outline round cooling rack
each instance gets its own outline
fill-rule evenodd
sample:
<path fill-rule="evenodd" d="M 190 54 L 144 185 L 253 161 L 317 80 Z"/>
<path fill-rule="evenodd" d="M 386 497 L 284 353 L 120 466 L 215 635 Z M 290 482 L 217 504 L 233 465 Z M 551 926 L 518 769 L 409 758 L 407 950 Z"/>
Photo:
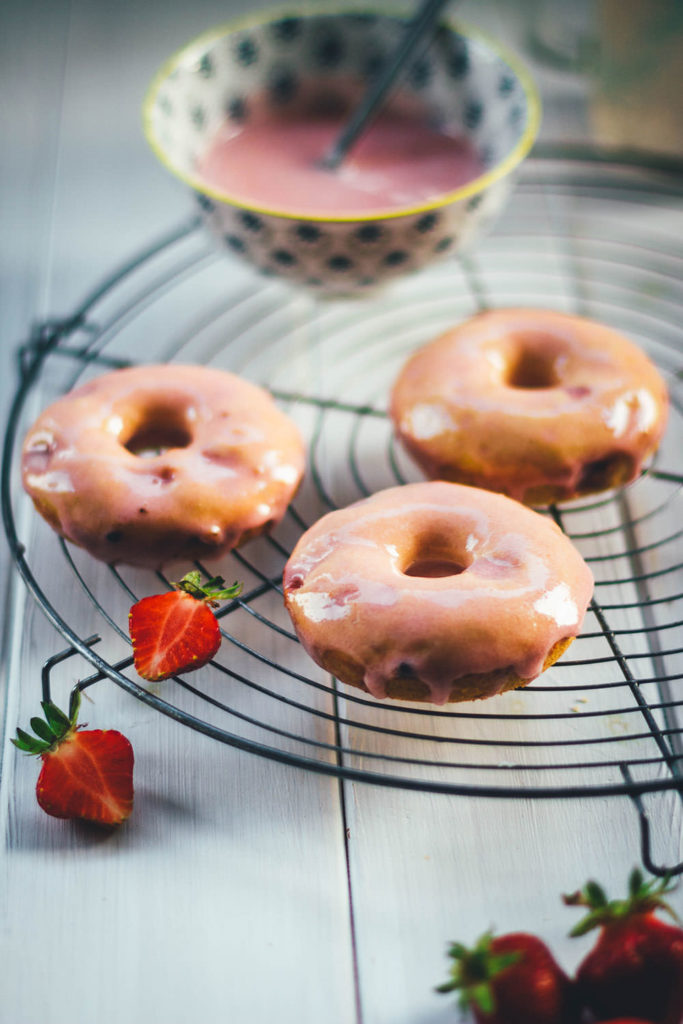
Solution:
<path fill-rule="evenodd" d="M 683 474 L 680 455 L 683 438 L 683 178 L 667 169 L 556 157 L 527 161 L 509 208 L 489 238 L 468 259 L 445 261 L 376 295 L 330 301 L 261 277 L 215 250 L 195 219 L 185 224 L 111 275 L 68 319 L 41 324 L 20 351 L 21 382 L 10 413 L 2 470 L 3 518 L 16 565 L 37 601 L 65 638 L 65 648 L 46 661 L 42 684 L 48 694 L 52 665 L 75 651 L 89 660 L 93 671 L 78 683 L 82 689 L 107 678 L 166 715 L 221 741 L 272 759 L 348 779 L 443 793 L 517 798 L 631 795 L 643 815 L 643 794 L 683 789 L 683 556 Z M 447 707 L 382 702 L 338 684 L 310 661 L 296 640 L 282 602 L 281 573 L 294 542 L 322 514 L 385 487 L 420 478 L 394 439 L 385 411 L 391 382 L 409 354 L 442 330 L 481 309 L 511 305 L 540 306 L 587 315 L 623 331 L 650 354 L 668 381 L 672 402 L 669 426 L 658 455 L 637 482 L 622 490 L 546 510 L 578 546 L 596 576 L 595 597 L 580 635 L 558 663 L 527 688 L 484 701 Z M 127 608 L 139 597 L 170 585 L 165 575 L 125 567 L 109 568 L 59 540 L 32 510 L 18 483 L 19 446 L 24 432 L 41 407 L 75 385 L 112 367 L 162 361 L 200 363 L 231 370 L 268 388 L 308 439 L 309 471 L 287 515 L 271 535 L 250 542 L 208 570 L 244 582 L 243 596 L 219 610 L 223 643 L 214 663 L 195 673 L 147 688 L 133 671 L 127 629 Z M 47 548 L 53 552 L 50 574 L 41 569 Z M 97 618 L 97 639 L 82 626 Z M 60 580 L 54 570 L 56 554 L 64 565 Z M 66 579 L 76 599 L 64 600 Z"/>

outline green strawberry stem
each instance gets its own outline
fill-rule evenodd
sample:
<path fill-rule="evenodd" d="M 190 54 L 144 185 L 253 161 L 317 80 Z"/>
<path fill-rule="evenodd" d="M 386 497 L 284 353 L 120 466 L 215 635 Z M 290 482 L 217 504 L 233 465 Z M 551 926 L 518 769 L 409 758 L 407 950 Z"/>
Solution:
<path fill-rule="evenodd" d="M 243 583 L 235 582 L 231 587 L 226 587 L 224 578 L 220 576 L 212 577 L 202 584 L 201 573 L 197 570 L 191 570 L 181 580 L 173 584 L 174 588 L 186 592 L 197 599 L 213 605 L 220 601 L 234 599 L 242 593 Z"/>
<path fill-rule="evenodd" d="M 482 935 L 472 950 L 460 943 L 452 943 L 448 950 L 448 956 L 452 958 L 449 980 L 435 988 L 438 993 L 446 993 L 459 991 L 458 1007 L 464 1012 L 474 1004 L 485 1014 L 490 1015 L 495 1012 L 495 999 L 491 983 L 502 970 L 518 962 L 521 958 L 521 952 L 513 952 L 497 954 L 492 949 L 493 933 L 489 931 Z"/>
<path fill-rule="evenodd" d="M 583 889 L 563 896 L 563 902 L 568 906 L 582 906 L 588 908 L 589 912 L 569 933 L 572 938 L 584 935 L 591 929 L 623 920 L 635 914 L 649 913 L 659 909 L 663 910 L 679 921 L 676 911 L 661 897 L 675 890 L 676 885 L 671 883 L 671 876 L 667 875 L 660 879 L 654 878 L 647 881 L 639 868 L 635 868 L 629 878 L 627 899 L 609 901 L 603 888 L 595 881 L 588 881 Z"/>
<path fill-rule="evenodd" d="M 35 737 L 18 727 L 16 738 L 12 738 L 12 742 L 17 748 L 30 755 L 41 755 L 56 748 L 64 740 L 77 729 L 77 722 L 81 699 L 81 693 L 79 688 L 75 687 L 71 693 L 68 716 L 51 701 L 41 701 L 41 706 L 46 719 L 31 717 L 30 724 Z"/>

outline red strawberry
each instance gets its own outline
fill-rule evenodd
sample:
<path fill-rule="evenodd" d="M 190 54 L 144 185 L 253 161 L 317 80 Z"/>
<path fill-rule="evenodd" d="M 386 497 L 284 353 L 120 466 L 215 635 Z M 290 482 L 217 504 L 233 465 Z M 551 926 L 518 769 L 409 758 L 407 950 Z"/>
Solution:
<path fill-rule="evenodd" d="M 629 878 L 629 894 L 626 900 L 608 901 L 603 889 L 596 882 L 588 882 L 584 889 L 563 898 L 567 905 L 589 907 L 589 914 L 570 932 L 574 936 L 583 935 L 594 927 L 602 928 L 596 944 L 579 966 L 576 979 L 581 997 L 600 1021 L 631 1014 L 656 1024 L 680 1024 L 683 1020 L 683 930 L 663 922 L 654 915 L 661 908 L 676 916 L 661 897 L 673 890 L 668 879 L 645 881 L 641 870 L 635 869 Z"/>
<path fill-rule="evenodd" d="M 22 751 L 40 756 L 43 762 L 36 788 L 37 802 L 45 812 L 54 817 L 85 820 L 106 826 L 120 824 L 130 815 L 133 805 L 133 751 L 129 740 L 116 730 L 88 730 L 77 724 L 81 692 L 76 688 L 72 693 L 68 716 L 50 701 L 40 702 L 46 718 L 33 717 L 30 724 L 38 739 L 19 729 L 13 743 Z"/>
<path fill-rule="evenodd" d="M 172 591 L 144 598 L 132 606 L 129 615 L 129 631 L 133 646 L 135 669 L 141 677 L 154 681 L 162 680 L 181 672 L 199 669 L 214 657 L 220 646 L 221 634 L 217 620 L 212 610 L 222 600 L 235 598 L 241 593 L 242 585 L 237 583 L 226 589 L 222 577 L 214 577 L 202 585 L 200 571 L 192 571 L 185 575 Z"/>
<path fill-rule="evenodd" d="M 453 960 L 450 980 L 436 989 L 443 993 L 460 990 L 459 1005 L 463 1011 L 471 1009 L 477 1024 L 574 1024 L 578 1019 L 571 982 L 556 962 L 545 944 L 533 935 L 513 932 L 496 938 L 490 932 L 483 935 L 472 950 L 458 943 L 451 944 L 448 954 Z"/>

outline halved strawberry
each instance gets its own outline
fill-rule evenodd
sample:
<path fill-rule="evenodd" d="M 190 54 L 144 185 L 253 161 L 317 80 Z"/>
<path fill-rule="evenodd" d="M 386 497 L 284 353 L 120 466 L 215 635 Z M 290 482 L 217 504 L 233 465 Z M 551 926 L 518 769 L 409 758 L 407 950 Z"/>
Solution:
<path fill-rule="evenodd" d="M 212 610 L 221 601 L 235 598 L 242 592 L 242 585 L 238 583 L 226 588 L 222 577 L 214 577 L 202 585 L 200 571 L 191 571 L 173 585 L 176 589 L 165 593 L 144 598 L 132 606 L 129 615 L 129 631 L 133 646 L 135 669 L 140 676 L 151 681 L 159 681 L 181 672 L 196 670 L 205 665 L 218 651 L 221 641 L 220 627 Z"/>
<path fill-rule="evenodd" d="M 88 730 L 77 724 L 81 692 L 76 688 L 72 693 L 68 716 L 50 701 L 40 702 L 46 718 L 31 718 L 31 726 L 38 739 L 18 728 L 16 738 L 11 741 L 22 751 L 40 756 L 43 763 L 36 787 L 37 800 L 42 809 L 51 816 L 68 819 L 81 819 L 105 826 L 120 824 L 130 815 L 133 805 L 133 749 L 128 739 L 116 730 Z"/>

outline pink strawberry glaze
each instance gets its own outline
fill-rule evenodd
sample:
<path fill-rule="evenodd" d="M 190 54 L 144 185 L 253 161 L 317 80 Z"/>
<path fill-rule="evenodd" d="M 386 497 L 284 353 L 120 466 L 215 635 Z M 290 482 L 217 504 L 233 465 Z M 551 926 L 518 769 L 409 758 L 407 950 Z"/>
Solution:
<path fill-rule="evenodd" d="M 666 424 L 668 405 L 667 389 L 655 366 L 640 349 L 616 331 L 590 320 L 553 311 L 520 308 L 490 311 L 471 318 L 419 350 L 405 365 L 392 389 L 391 414 L 399 437 L 428 477 L 482 486 L 531 503 L 567 499 L 627 482 L 638 476 L 643 460 L 655 450 Z M 544 489 L 551 489 L 547 498 L 537 496 Z"/>
<path fill-rule="evenodd" d="M 217 556 L 281 520 L 304 471 L 304 449 L 298 430 L 261 388 L 222 370 L 183 365 L 152 365 L 118 370 L 88 382 L 47 407 L 27 434 L 22 453 L 23 484 L 39 511 L 60 534 L 104 561 L 156 567 L 173 560 Z"/>
<path fill-rule="evenodd" d="M 483 675 L 481 697 L 499 692 L 501 680 L 486 682 L 485 676 L 507 668 L 526 683 L 538 675 L 555 643 L 578 634 L 593 588 L 592 574 L 578 552 L 553 521 L 504 496 L 457 484 L 433 482 L 406 485 L 381 491 L 363 501 L 326 515 L 303 534 L 284 569 L 285 602 L 300 640 L 312 659 L 320 664 L 327 651 L 340 651 L 365 667 L 364 682 L 369 692 L 380 699 L 387 695 L 387 682 L 406 669 L 428 687 L 433 704 L 446 703 L 457 679 L 472 674 Z"/>
<path fill-rule="evenodd" d="M 338 169 L 333 172 L 320 167 L 320 160 L 342 128 L 341 116 L 300 110 L 287 113 L 267 111 L 242 126 L 224 125 L 198 163 L 196 176 L 210 187 L 238 201 L 263 208 L 334 217 L 416 206 L 454 190 L 482 174 L 483 166 L 469 140 L 437 132 L 413 113 L 389 108 L 376 118 Z"/>

